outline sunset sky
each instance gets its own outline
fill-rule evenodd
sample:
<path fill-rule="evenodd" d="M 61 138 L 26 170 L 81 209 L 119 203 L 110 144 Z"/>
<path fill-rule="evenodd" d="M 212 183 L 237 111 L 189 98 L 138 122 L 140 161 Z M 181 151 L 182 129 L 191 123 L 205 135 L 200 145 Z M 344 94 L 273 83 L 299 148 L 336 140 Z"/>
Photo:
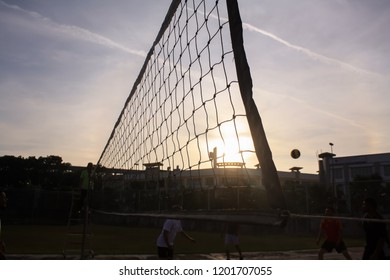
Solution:
<path fill-rule="evenodd" d="M 244 30 L 245 47 L 254 85 L 253 92 L 267 135 L 277 169 L 285 171 L 294 166 L 304 167 L 302 172 L 316 173 L 318 153 L 329 151 L 332 142 L 335 155 L 342 156 L 390 152 L 390 91 L 390 32 L 390 2 L 386 0 L 240 0 L 239 4 Z M 0 155 L 37 156 L 58 155 L 73 165 L 85 165 L 90 161 L 97 162 L 148 52 L 156 36 L 170 4 L 171 0 L 86 0 L 82 1 L 0 0 Z M 298 159 L 292 159 L 289 152 L 295 148 L 300 149 L 302 156 Z"/>

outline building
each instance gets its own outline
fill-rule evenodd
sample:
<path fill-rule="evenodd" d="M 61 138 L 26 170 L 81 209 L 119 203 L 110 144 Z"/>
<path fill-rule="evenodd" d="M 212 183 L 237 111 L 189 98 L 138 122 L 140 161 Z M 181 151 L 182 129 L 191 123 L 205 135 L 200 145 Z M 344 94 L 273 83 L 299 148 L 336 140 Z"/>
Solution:
<path fill-rule="evenodd" d="M 320 183 L 328 189 L 340 203 L 345 205 L 347 212 L 350 212 L 351 208 L 351 203 L 350 184 L 358 178 L 368 178 L 371 176 L 378 176 L 382 179 L 383 183 L 390 183 L 390 153 L 385 153 L 338 157 L 332 153 L 323 153 L 318 156 L 322 159 L 319 162 L 319 169 Z"/>
<path fill-rule="evenodd" d="M 145 164 L 145 170 L 141 171 L 136 171 L 132 170 L 125 172 L 125 181 L 132 181 L 153 182 L 160 181 L 160 186 L 167 191 L 180 185 L 184 189 L 189 189 L 193 190 L 205 188 L 241 186 L 248 186 L 263 189 L 262 180 L 261 168 L 247 168 L 243 165 L 228 163 L 224 165 L 219 164 L 214 168 L 187 170 L 180 170 L 179 168 L 166 170 L 160 169 L 161 164 L 152 163 L 154 164 Z M 306 183 L 311 184 L 318 183 L 318 174 L 301 173 L 302 172 L 292 169 L 292 172 L 282 171 L 277 171 L 281 185 L 291 184 L 298 181 L 301 184 Z"/>

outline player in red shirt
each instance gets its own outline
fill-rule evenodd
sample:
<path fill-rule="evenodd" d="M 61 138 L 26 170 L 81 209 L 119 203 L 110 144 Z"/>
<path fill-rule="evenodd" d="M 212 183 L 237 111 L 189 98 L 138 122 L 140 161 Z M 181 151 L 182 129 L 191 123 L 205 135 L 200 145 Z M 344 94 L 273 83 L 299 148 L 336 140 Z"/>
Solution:
<path fill-rule="evenodd" d="M 330 253 L 335 249 L 337 253 L 343 254 L 346 259 L 352 259 L 342 238 L 342 225 L 339 219 L 333 218 L 324 218 L 320 224 L 320 230 L 317 241 L 317 244 L 319 244 L 323 235 L 325 235 L 325 240 L 322 244 L 318 254 L 318 259 L 323 259 L 325 253 Z M 327 207 L 325 210 L 325 216 L 333 216 L 334 210 L 332 207 Z"/>

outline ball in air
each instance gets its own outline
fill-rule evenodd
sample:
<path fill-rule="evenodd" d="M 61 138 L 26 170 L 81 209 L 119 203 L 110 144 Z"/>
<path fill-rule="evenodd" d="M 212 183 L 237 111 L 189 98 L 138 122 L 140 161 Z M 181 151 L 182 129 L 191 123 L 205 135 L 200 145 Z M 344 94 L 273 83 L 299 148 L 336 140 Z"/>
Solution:
<path fill-rule="evenodd" d="M 291 157 L 295 159 L 299 158 L 301 154 L 299 150 L 297 149 L 293 149 L 291 152 Z"/>

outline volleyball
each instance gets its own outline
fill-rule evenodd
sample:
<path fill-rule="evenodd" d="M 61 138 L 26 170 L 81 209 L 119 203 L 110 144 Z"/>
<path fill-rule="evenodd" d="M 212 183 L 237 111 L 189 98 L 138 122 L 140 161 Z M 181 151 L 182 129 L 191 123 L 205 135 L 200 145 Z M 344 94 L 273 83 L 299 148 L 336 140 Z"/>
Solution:
<path fill-rule="evenodd" d="M 293 149 L 291 152 L 291 157 L 295 159 L 299 158 L 301 154 L 299 150 L 297 149 Z"/>

